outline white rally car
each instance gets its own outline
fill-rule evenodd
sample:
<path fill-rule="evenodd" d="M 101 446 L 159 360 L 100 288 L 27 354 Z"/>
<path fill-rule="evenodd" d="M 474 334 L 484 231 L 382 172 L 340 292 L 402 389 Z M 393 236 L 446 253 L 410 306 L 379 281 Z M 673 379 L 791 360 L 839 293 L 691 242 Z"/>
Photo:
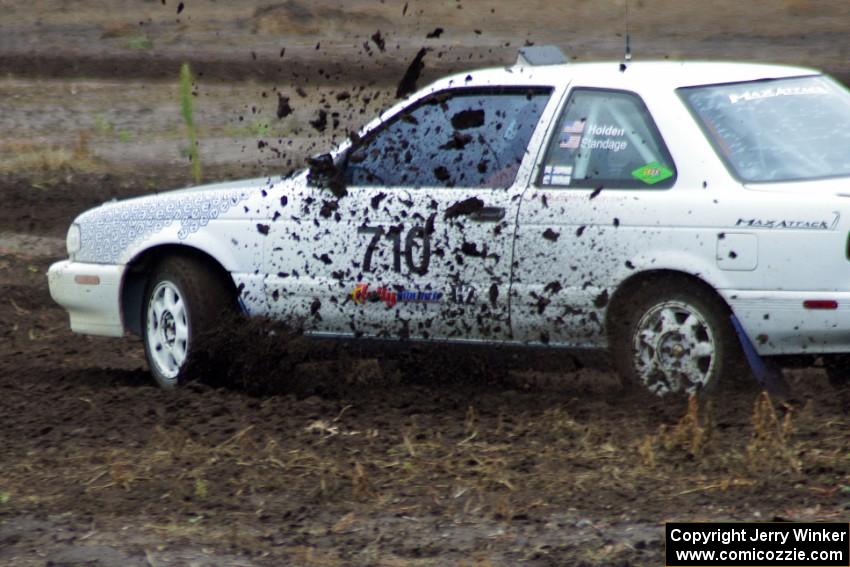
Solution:
<path fill-rule="evenodd" d="M 806 68 L 749 64 L 655 62 L 534 65 L 522 58 L 516 66 L 476 71 L 443 79 L 398 104 L 300 174 L 211 185 L 106 204 L 78 216 L 66 236 L 69 259 L 52 265 L 48 276 L 52 297 L 68 311 L 74 332 L 120 337 L 127 331 L 142 335 L 151 372 L 162 386 L 174 386 L 199 334 L 213 328 L 223 307 L 296 323 L 312 336 L 608 349 L 619 372 L 658 395 L 711 389 L 741 358 L 741 341 L 762 356 L 823 356 L 834 376 L 841 374 L 841 354 L 850 352 L 850 92 L 827 76 Z"/>

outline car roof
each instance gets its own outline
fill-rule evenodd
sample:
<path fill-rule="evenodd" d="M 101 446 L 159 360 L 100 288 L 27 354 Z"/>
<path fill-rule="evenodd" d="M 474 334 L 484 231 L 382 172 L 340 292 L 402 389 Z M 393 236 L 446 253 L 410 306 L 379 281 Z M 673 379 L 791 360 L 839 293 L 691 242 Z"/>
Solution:
<path fill-rule="evenodd" d="M 395 104 L 363 127 L 358 134 L 365 134 L 415 101 L 437 91 L 452 88 L 469 87 L 542 86 L 564 87 L 569 84 L 573 85 L 635 91 L 660 90 L 671 91 L 682 87 L 750 81 L 777 78 L 817 75 L 822 72 L 810 68 L 770 64 L 696 61 L 633 61 L 628 64 L 625 71 L 620 70 L 620 62 L 571 63 L 550 65 L 520 65 L 474 70 L 445 77 L 420 90 Z M 351 145 L 347 138 L 333 153 L 337 155 Z"/>
<path fill-rule="evenodd" d="M 654 88 L 673 89 L 691 86 L 749 81 L 820 74 L 818 70 L 802 67 L 753 63 L 686 61 L 650 61 L 630 62 L 624 71 L 620 71 L 620 62 L 573 63 L 539 66 L 517 66 L 479 70 L 455 75 L 439 81 L 431 86 L 442 88 L 450 86 L 511 85 L 557 85 L 571 82 L 578 84 L 614 86 L 625 89 L 636 89 L 650 85 Z"/>

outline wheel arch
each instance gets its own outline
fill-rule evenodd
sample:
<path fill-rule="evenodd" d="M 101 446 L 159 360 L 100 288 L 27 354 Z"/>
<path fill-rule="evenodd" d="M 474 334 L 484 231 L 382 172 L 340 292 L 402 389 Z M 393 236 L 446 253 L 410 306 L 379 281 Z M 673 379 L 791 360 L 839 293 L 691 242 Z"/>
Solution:
<path fill-rule="evenodd" d="M 237 288 L 231 275 L 218 260 L 208 253 L 192 246 L 176 244 L 162 244 L 141 251 L 129 261 L 121 284 L 120 297 L 121 314 L 125 329 L 137 335 L 141 335 L 142 325 L 142 307 L 144 300 L 144 295 L 148 280 L 154 268 L 166 257 L 179 256 L 192 258 L 204 263 L 214 270 L 227 286 L 233 297 L 237 298 Z"/>
<path fill-rule="evenodd" d="M 620 284 L 612 295 L 605 316 L 605 326 L 609 338 L 614 322 L 621 319 L 628 304 L 628 300 L 639 288 L 661 281 L 679 280 L 684 285 L 691 285 L 699 287 L 717 297 L 720 302 L 732 313 L 731 308 L 718 290 L 704 279 L 694 274 L 674 269 L 657 269 L 640 272 L 629 277 Z"/>

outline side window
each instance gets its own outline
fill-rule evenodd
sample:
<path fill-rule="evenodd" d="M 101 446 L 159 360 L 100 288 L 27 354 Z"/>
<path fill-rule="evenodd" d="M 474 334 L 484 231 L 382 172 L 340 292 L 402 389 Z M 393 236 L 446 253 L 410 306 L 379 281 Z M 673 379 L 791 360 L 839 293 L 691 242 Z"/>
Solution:
<path fill-rule="evenodd" d="M 506 89 L 451 90 L 435 94 L 396 115 L 385 125 L 353 147 L 347 158 L 345 169 L 346 184 L 353 186 L 383 186 L 414 187 L 431 186 L 460 187 L 508 187 L 512 185 L 532 134 L 550 97 L 551 89 L 532 88 Z"/>
<path fill-rule="evenodd" d="M 630 92 L 589 89 L 574 89 L 561 114 L 556 131 L 551 140 L 538 184 L 542 186 L 554 186 L 588 188 L 606 187 L 611 188 L 667 188 L 674 184 L 676 176 L 675 166 L 646 107 L 638 96 Z"/>

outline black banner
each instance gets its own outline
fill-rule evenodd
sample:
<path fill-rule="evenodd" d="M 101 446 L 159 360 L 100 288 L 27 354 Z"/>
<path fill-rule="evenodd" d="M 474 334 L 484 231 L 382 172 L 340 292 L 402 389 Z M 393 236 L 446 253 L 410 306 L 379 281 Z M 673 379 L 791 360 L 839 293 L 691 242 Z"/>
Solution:
<path fill-rule="evenodd" d="M 666 567 L 701 567 L 705 566 L 752 567 L 796 566 L 801 567 L 850 567 L 850 523 L 802 523 L 778 522 L 774 523 L 666 523 Z"/>

